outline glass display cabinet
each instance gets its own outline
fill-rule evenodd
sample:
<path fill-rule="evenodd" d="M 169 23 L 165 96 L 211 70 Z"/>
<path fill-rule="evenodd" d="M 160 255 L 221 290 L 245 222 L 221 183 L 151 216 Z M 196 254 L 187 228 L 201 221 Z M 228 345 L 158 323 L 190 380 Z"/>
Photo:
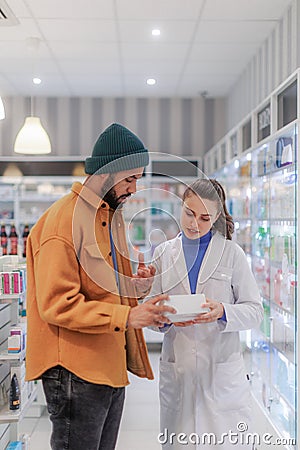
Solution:
<path fill-rule="evenodd" d="M 300 74 L 299 70 L 293 74 L 245 119 L 232 130 L 212 149 L 204 156 L 204 170 L 206 174 L 216 177 L 225 187 L 228 198 L 228 208 L 234 219 L 236 227 L 236 240 L 246 252 L 260 290 L 264 313 L 264 317 L 260 327 L 243 335 L 244 353 L 246 365 L 249 369 L 257 431 L 261 436 L 268 431 L 273 438 L 272 445 L 281 444 L 280 448 L 296 450 L 299 439 L 299 345 L 298 278 L 299 194 L 298 174 L 299 170 L 299 148 L 298 139 L 300 119 Z M 238 135 L 236 155 L 225 151 L 226 147 L 232 148 L 232 135 Z M 219 154 L 219 168 L 215 168 L 213 155 Z M 258 445 L 257 449 L 265 448 Z"/>

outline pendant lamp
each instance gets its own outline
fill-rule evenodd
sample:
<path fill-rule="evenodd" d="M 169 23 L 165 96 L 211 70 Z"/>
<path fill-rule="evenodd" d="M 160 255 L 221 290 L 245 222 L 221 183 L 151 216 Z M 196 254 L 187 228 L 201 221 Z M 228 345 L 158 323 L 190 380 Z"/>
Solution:
<path fill-rule="evenodd" d="M 39 117 L 30 116 L 25 118 L 24 124 L 17 135 L 14 146 L 14 152 L 22 154 L 47 154 L 51 153 L 51 145 L 49 137 L 42 125 Z"/>
<path fill-rule="evenodd" d="M 3 102 L 1 96 L 0 99 L 0 120 L 3 120 L 5 117 L 5 111 Z"/>
<path fill-rule="evenodd" d="M 14 146 L 14 152 L 20 154 L 27 154 L 38 155 L 51 153 L 51 145 L 49 137 L 42 125 L 40 118 L 33 114 L 33 95 L 30 96 L 30 116 L 26 117 L 24 124 L 17 135 Z M 26 40 L 27 47 L 32 57 L 32 74 L 34 75 L 35 71 L 34 66 L 34 60 L 36 60 L 38 50 L 41 40 L 36 37 L 31 37 Z"/>

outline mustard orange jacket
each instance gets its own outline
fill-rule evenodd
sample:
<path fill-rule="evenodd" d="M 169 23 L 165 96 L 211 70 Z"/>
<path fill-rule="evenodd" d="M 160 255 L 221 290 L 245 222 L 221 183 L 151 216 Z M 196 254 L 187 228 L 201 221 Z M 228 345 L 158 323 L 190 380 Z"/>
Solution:
<path fill-rule="evenodd" d="M 125 329 L 130 307 L 138 305 L 131 279 L 132 275 L 124 229 L 122 214 L 117 211 L 113 214 L 106 203 L 85 185 L 74 183 L 71 193 L 54 203 L 43 215 L 31 230 L 27 243 L 27 305 L 28 327 L 26 361 L 26 376 L 27 380 L 38 379 L 49 368 L 59 364 L 83 379 L 95 383 L 118 387 L 128 385 L 127 369 L 141 377 L 153 378 L 142 329 Z M 118 288 L 111 253 L 109 230 L 109 223 L 114 237 L 119 273 Z"/>

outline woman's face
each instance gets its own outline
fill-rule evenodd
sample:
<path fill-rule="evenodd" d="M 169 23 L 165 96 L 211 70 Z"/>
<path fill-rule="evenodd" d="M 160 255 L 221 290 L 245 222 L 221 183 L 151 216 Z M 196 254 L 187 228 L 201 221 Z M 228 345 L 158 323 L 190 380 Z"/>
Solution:
<path fill-rule="evenodd" d="M 198 195 L 191 193 L 185 199 L 182 208 L 180 224 L 181 222 L 181 228 L 185 235 L 190 239 L 196 239 L 203 236 L 208 233 L 212 226 L 219 216 L 216 202 L 205 199 L 201 199 Z"/>

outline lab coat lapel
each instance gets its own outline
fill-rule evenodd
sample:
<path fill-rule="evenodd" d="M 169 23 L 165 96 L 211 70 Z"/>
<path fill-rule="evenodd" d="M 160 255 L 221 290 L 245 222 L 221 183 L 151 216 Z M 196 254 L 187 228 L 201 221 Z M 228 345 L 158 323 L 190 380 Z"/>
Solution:
<path fill-rule="evenodd" d="M 219 232 L 215 232 L 210 242 L 203 259 L 199 273 L 198 278 L 198 286 L 206 282 L 211 276 L 217 268 L 219 264 L 222 257 L 225 246 L 226 240 Z"/>
<path fill-rule="evenodd" d="M 171 266 L 175 269 L 174 277 L 176 277 L 187 294 L 191 294 L 190 288 L 187 270 L 183 249 L 182 244 L 182 239 L 180 233 L 175 240 L 172 248 L 171 259 Z"/>

